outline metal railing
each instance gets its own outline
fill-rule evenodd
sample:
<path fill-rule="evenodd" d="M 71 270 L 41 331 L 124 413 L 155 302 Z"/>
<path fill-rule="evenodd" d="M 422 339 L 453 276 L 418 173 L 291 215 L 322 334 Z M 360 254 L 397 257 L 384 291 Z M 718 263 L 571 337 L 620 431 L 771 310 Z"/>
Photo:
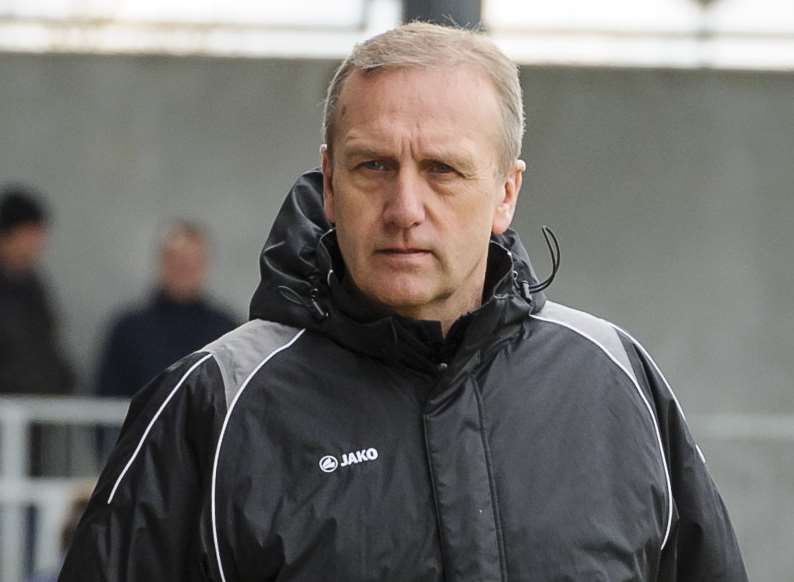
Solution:
<path fill-rule="evenodd" d="M 38 571 L 57 568 L 60 557 L 60 532 L 75 489 L 96 474 L 98 460 L 94 437 L 94 427 L 117 427 L 122 423 L 129 403 L 124 399 L 100 399 L 65 397 L 0 397 L 0 582 L 23 582 L 26 576 L 25 565 L 29 551 L 28 544 L 33 543 L 33 570 Z M 57 449 L 58 476 L 36 477 L 30 476 L 29 464 L 32 457 L 31 430 L 34 426 L 43 426 L 44 439 L 41 445 Z M 31 528 L 30 515 L 35 515 L 35 540 Z"/>

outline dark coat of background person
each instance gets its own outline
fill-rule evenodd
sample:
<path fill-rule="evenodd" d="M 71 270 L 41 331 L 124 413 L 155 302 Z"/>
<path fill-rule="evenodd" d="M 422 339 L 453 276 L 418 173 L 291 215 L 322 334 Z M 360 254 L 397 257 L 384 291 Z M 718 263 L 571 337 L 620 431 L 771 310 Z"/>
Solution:
<path fill-rule="evenodd" d="M 234 318 L 205 298 L 201 298 L 188 302 L 178 302 L 171 299 L 163 292 L 156 291 L 144 307 L 131 310 L 121 315 L 112 325 L 103 353 L 97 377 L 97 394 L 103 396 L 130 397 L 166 367 L 234 328 L 237 324 Z"/>
<path fill-rule="evenodd" d="M 15 276 L 7 272 L 0 265 L 0 394 L 65 394 L 71 392 L 74 384 L 74 376 L 59 350 L 56 339 L 56 319 L 44 286 L 36 273 L 27 273 L 21 276 Z"/>
<path fill-rule="evenodd" d="M 0 254 L 0 394 L 34 395 L 41 394 L 64 394 L 72 392 L 74 385 L 74 376 L 59 347 L 57 337 L 57 317 L 41 277 L 37 270 L 45 249 L 48 226 L 48 215 L 39 193 L 29 186 L 18 184 L 8 184 L 2 188 L 0 207 L 0 235 L 4 250 Z M 40 232 L 31 236 L 41 238 L 38 242 L 19 244 L 10 241 L 14 237 L 28 237 L 24 229 L 35 229 Z"/>

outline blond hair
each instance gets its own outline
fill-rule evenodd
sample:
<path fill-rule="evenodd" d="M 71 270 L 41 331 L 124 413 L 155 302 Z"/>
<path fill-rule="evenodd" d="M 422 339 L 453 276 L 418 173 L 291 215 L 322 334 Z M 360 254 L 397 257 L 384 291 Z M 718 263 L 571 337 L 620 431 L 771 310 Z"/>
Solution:
<path fill-rule="evenodd" d="M 355 71 L 372 72 L 385 69 L 444 67 L 471 65 L 479 68 L 490 80 L 497 93 L 502 116 L 502 137 L 503 145 L 501 154 L 502 170 L 507 171 L 520 154 L 522 137 L 524 132 L 524 117 L 522 95 L 517 66 L 509 59 L 481 32 L 420 22 L 412 22 L 385 32 L 357 45 L 337 70 L 329 85 L 324 108 L 323 133 L 324 141 L 331 153 L 338 103 L 345 81 Z"/>

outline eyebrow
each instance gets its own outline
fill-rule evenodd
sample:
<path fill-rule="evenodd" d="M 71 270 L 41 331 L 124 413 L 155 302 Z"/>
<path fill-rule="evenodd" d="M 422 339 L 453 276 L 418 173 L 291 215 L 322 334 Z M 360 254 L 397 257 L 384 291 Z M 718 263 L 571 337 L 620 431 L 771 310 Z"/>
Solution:
<path fill-rule="evenodd" d="M 345 149 L 345 158 L 389 158 L 394 156 L 383 151 L 380 151 L 372 147 L 366 146 L 355 146 L 355 145 Z"/>
<path fill-rule="evenodd" d="M 475 165 L 471 156 L 468 152 L 462 153 L 456 153 L 441 149 L 426 151 L 423 156 L 423 161 L 427 161 L 432 160 L 447 163 L 464 173 L 473 173 Z M 366 158 L 375 158 L 396 159 L 398 158 L 386 150 L 380 150 L 372 146 L 362 145 L 352 145 L 345 150 L 345 158 L 349 159 Z"/>
<path fill-rule="evenodd" d="M 473 172 L 475 166 L 473 157 L 469 152 L 457 153 L 440 150 L 427 152 L 426 159 L 435 160 L 449 164 L 462 172 Z"/>

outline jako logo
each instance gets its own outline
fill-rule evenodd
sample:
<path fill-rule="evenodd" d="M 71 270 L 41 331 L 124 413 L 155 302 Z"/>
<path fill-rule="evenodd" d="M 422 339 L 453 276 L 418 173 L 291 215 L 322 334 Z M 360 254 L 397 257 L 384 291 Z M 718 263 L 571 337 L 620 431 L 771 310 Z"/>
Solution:
<path fill-rule="evenodd" d="M 351 465 L 375 460 L 379 457 L 377 450 L 373 448 L 369 448 L 342 454 L 342 460 L 341 465 L 333 455 L 326 455 L 320 459 L 319 466 L 322 471 L 328 473 L 334 472 L 338 467 L 347 467 Z"/>
<path fill-rule="evenodd" d="M 339 464 L 337 460 L 334 456 L 328 455 L 321 458 L 319 464 L 320 469 L 324 472 L 329 473 L 333 472 L 338 468 Z"/>

